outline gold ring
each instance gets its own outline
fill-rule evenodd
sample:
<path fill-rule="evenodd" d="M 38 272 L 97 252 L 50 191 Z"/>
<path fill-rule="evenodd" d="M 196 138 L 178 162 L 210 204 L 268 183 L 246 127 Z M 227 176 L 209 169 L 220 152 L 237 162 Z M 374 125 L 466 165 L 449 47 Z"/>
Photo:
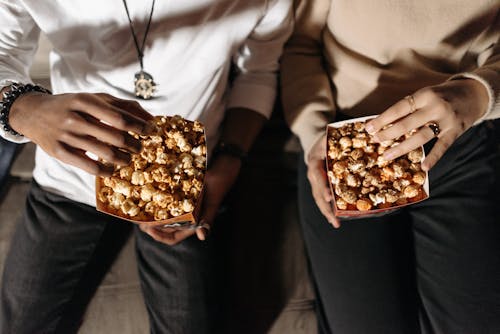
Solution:
<path fill-rule="evenodd" d="M 441 131 L 439 125 L 437 123 L 433 122 L 429 123 L 426 126 L 430 128 L 434 135 L 434 137 L 438 137 Z"/>
<path fill-rule="evenodd" d="M 410 114 L 416 111 L 417 110 L 415 101 L 413 95 L 409 95 L 404 98 L 406 100 L 407 100 L 410 106 Z"/>

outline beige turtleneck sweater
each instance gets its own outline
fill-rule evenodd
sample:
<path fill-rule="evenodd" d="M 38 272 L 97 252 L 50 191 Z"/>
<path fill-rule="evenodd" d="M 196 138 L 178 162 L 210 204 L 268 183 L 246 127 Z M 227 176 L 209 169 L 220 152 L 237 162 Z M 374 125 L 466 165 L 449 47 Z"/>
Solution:
<path fill-rule="evenodd" d="M 423 87 L 437 84 L 455 77 L 469 77 L 478 80 L 486 86 L 490 99 L 489 109 L 482 119 L 498 118 L 500 114 L 500 0 L 296 0 L 296 25 L 294 34 L 288 42 L 282 60 L 282 96 L 285 116 L 292 130 L 299 138 L 306 154 L 317 139 L 324 133 L 326 124 L 334 120 L 336 111 L 355 117 L 380 113 L 400 99 Z"/>

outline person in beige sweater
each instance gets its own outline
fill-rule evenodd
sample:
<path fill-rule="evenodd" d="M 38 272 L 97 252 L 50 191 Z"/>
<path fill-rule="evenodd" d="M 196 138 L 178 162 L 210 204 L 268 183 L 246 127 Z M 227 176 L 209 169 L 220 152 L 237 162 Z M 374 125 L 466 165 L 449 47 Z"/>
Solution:
<path fill-rule="evenodd" d="M 323 332 L 346 333 L 500 333 L 500 187 L 498 140 L 488 120 L 500 117 L 500 4 L 498 0 L 423 0 L 419 1 L 313 0 L 295 0 L 296 24 L 294 33 L 288 42 L 282 60 L 282 98 L 285 116 L 293 132 L 299 137 L 304 153 L 304 160 L 299 169 L 299 204 L 305 240 L 318 295 L 320 328 Z M 398 210 L 394 215 L 343 222 L 341 229 L 332 229 L 328 223 L 340 228 L 340 221 L 334 216 L 324 162 L 326 151 L 325 127 L 330 122 L 349 118 L 381 114 L 365 126 L 376 142 L 393 139 L 415 129 L 415 135 L 384 153 L 385 160 L 391 160 L 425 144 L 427 155 L 421 167 L 429 172 L 431 192 L 429 200 Z"/>

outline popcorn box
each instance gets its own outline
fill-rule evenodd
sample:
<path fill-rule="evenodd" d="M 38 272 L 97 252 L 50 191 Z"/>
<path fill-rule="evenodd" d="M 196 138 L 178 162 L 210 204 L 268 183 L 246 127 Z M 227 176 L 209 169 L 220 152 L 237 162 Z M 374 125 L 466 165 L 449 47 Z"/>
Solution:
<path fill-rule="evenodd" d="M 154 120 L 160 131 L 152 136 L 134 136 L 142 141 L 143 147 L 140 153 L 132 155 L 132 162 L 127 166 L 116 166 L 112 177 L 96 177 L 96 210 L 131 222 L 166 228 L 190 229 L 200 227 L 198 219 L 204 190 L 204 177 L 207 167 L 206 137 L 203 125 L 197 121 L 193 122 L 186 120 L 179 116 L 171 117 L 156 117 Z"/>
<path fill-rule="evenodd" d="M 333 196 L 332 207 L 336 217 L 347 219 L 385 215 L 402 207 L 422 201 L 429 197 L 429 188 L 428 173 L 421 170 L 421 163 L 425 157 L 425 153 L 422 147 L 392 161 L 386 161 L 380 158 L 384 151 L 396 145 L 412 134 L 408 134 L 395 140 L 381 143 L 376 143 L 371 140 L 371 136 L 364 130 L 364 123 L 377 116 L 368 116 L 332 123 L 327 126 L 326 168 L 331 192 Z"/>

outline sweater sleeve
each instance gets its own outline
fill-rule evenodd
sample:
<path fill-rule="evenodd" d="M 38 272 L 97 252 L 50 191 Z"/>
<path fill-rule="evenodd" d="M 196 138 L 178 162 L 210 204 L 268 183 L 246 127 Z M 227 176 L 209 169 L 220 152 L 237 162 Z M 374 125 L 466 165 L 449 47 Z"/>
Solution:
<path fill-rule="evenodd" d="M 29 69 L 32 63 L 34 55 L 37 49 L 40 30 L 22 4 L 17 0 L 0 0 L 0 22 L 2 22 L 2 29 L 0 29 L 0 88 L 4 87 L 13 82 L 32 83 L 29 73 Z M 12 135 L 6 132 L 0 126 L 0 136 L 10 141 L 21 143 L 29 141 L 26 138 Z"/>
<path fill-rule="evenodd" d="M 477 80 L 484 85 L 488 93 L 489 99 L 488 109 L 482 117 L 482 118 L 475 122 L 477 124 L 488 119 L 495 119 L 500 118 L 500 11 L 490 28 L 492 32 L 491 37 L 492 41 L 488 48 L 487 48 L 478 55 L 477 60 L 478 67 L 476 69 L 455 75 L 450 79 L 468 78 Z"/>
<path fill-rule="evenodd" d="M 281 81 L 282 91 L 282 100 L 285 117 L 291 129 L 299 138 L 306 157 L 312 146 L 325 133 L 325 127 L 334 116 L 334 106 L 332 89 L 330 80 L 324 67 L 322 36 L 330 6 L 330 0 L 297 0 L 295 4 L 295 28 L 292 36 L 286 44 L 282 61 Z"/>
<path fill-rule="evenodd" d="M 228 108 L 241 107 L 255 111 L 267 118 L 271 115 L 276 95 L 277 74 L 279 67 L 279 60 L 283 50 L 283 46 L 291 33 L 293 24 L 292 9 L 292 0 L 274 0 L 269 2 L 265 13 L 246 41 L 234 55 L 233 59 L 237 72 L 228 100 Z"/>

